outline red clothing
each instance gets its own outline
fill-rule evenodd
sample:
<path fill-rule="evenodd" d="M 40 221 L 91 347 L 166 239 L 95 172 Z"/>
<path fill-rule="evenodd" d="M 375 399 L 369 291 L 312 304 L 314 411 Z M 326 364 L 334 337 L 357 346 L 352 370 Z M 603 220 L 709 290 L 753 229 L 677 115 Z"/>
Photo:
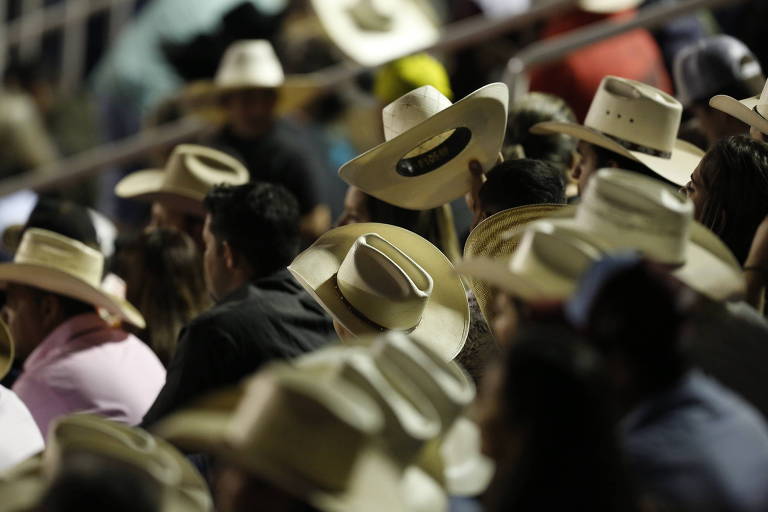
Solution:
<path fill-rule="evenodd" d="M 616 36 L 575 51 L 562 60 L 531 69 L 531 90 L 550 93 L 561 97 L 572 107 L 579 121 L 583 122 L 595 93 L 603 77 L 607 75 L 613 75 L 646 83 L 671 94 L 672 84 L 669 74 L 665 67 L 660 49 L 650 33 L 643 29 L 637 29 Z M 556 16 L 549 20 L 542 34 L 542 40 L 606 19 L 621 20 L 635 15 L 635 10 L 630 10 L 612 14 L 597 14 L 576 10 L 560 16 Z"/>

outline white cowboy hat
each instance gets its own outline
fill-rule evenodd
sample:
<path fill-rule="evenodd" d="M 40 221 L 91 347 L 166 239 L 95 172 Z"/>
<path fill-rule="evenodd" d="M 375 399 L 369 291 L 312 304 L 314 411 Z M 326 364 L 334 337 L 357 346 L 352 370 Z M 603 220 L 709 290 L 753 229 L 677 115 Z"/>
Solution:
<path fill-rule="evenodd" d="M 668 266 L 672 274 L 693 289 L 715 300 L 720 301 L 743 296 L 745 286 L 740 265 L 728 248 L 715 234 L 693 219 L 693 206 L 691 201 L 670 187 L 651 178 L 627 171 L 615 169 L 601 169 L 589 182 L 582 202 L 576 207 L 565 208 L 547 220 L 555 226 L 577 230 L 606 252 L 620 250 L 637 250 L 650 260 Z"/>
<path fill-rule="evenodd" d="M 673 97 L 647 84 L 613 76 L 605 76 L 590 106 L 584 125 L 554 121 L 539 123 L 531 127 L 531 132 L 538 134 L 562 133 L 604 148 L 630 159 L 640 162 L 665 179 L 680 186 L 685 185 L 704 154 L 702 150 L 687 142 L 677 139 L 683 106 Z"/>
<path fill-rule="evenodd" d="M 0 264 L 0 283 L 12 282 L 38 288 L 73 298 L 104 309 L 138 327 L 145 328 L 145 321 L 141 314 L 125 299 L 109 294 L 102 289 L 101 282 L 104 263 L 103 255 L 98 251 L 82 243 L 51 231 L 31 227 L 24 234 L 12 263 Z"/>
<path fill-rule="evenodd" d="M 508 98 L 508 87 L 501 83 L 492 83 L 477 90 L 454 104 L 433 87 L 424 86 L 407 93 L 385 107 L 382 113 L 386 141 L 343 165 L 338 172 L 344 181 L 359 188 L 368 194 L 394 205 L 415 210 L 435 208 L 462 196 L 471 189 L 471 177 L 467 167 L 471 160 L 478 160 L 485 171 L 491 169 L 499 156 L 505 132 Z"/>
<path fill-rule="evenodd" d="M 709 102 L 710 106 L 728 114 L 756 129 L 768 136 L 768 80 L 766 82 L 761 95 L 741 100 L 737 100 L 727 95 L 718 95 L 711 98 Z"/>
<path fill-rule="evenodd" d="M 339 512 L 407 510 L 402 503 L 399 474 L 393 463 L 373 446 L 372 438 L 382 427 L 382 414 L 371 399 L 355 387 L 344 382 L 327 382 L 308 372 L 280 363 L 269 366 L 250 379 L 240 393 L 230 391 L 211 396 L 187 410 L 178 412 L 158 424 L 154 430 L 173 443 L 190 449 L 213 453 L 261 477 L 323 511 Z"/>
<path fill-rule="evenodd" d="M 597 13 L 609 13 L 621 11 L 637 7 L 642 4 L 643 0 L 581 0 L 577 3 L 579 8 L 585 11 Z"/>
<path fill-rule="evenodd" d="M 160 498 L 160 512 L 209 512 L 213 505 L 206 482 L 187 459 L 172 446 L 140 429 L 127 426 L 98 416 L 77 414 L 60 418 L 52 424 L 47 446 L 44 452 L 20 464 L 0 476 L 0 512 L 20 512 L 34 509 L 51 482 L 61 473 L 67 471 L 67 462 L 72 455 L 85 454 L 120 463 L 147 477 L 158 491 Z"/>
<path fill-rule="evenodd" d="M 115 193 L 120 197 L 137 199 L 147 201 L 159 201 L 171 204 L 180 210 L 198 215 L 205 215 L 203 201 L 208 191 L 218 184 L 241 185 L 249 181 L 249 172 L 241 162 L 226 153 L 204 146 L 189 144 L 182 144 L 175 147 L 164 169 L 148 169 L 135 172 L 121 179 L 115 187 Z"/>
<path fill-rule="evenodd" d="M 375 223 L 358 223 L 336 228 L 325 233 L 311 246 L 296 257 L 288 268 L 295 278 L 323 307 L 337 321 L 355 336 L 376 334 L 389 330 L 406 331 L 427 343 L 447 360 L 453 359 L 462 350 L 469 328 L 469 312 L 465 289 L 449 260 L 433 245 L 413 232 L 391 225 Z"/>
<path fill-rule="evenodd" d="M 433 44 L 439 38 L 439 28 L 436 22 L 437 14 L 431 11 L 427 3 L 410 0 L 312 0 L 311 4 L 329 38 L 340 51 L 353 61 L 364 66 L 373 67 L 420 50 Z"/>
<path fill-rule="evenodd" d="M 322 88 L 320 82 L 311 75 L 285 75 L 281 64 L 270 42 L 266 40 L 237 40 L 229 46 L 223 55 L 213 81 L 197 81 L 190 84 L 182 93 L 182 101 L 193 109 L 204 108 L 215 106 L 223 95 L 236 91 L 254 89 L 275 89 L 278 93 L 276 112 L 285 113 L 302 105 L 318 94 Z"/>
<path fill-rule="evenodd" d="M 0 380 L 2 380 L 8 373 L 11 370 L 15 356 L 14 342 L 7 325 L 3 320 L 0 320 Z"/>

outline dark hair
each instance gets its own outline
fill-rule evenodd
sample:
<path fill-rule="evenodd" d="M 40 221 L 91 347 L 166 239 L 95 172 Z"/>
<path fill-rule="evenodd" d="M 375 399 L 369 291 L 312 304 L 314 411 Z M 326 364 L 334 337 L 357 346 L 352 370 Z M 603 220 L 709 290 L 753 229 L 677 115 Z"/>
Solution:
<path fill-rule="evenodd" d="M 298 253 L 299 245 L 299 208 L 295 197 L 283 187 L 276 184 L 260 182 L 253 182 L 236 186 L 219 185 L 209 191 L 204 201 L 210 216 L 210 230 L 220 242 L 225 241 L 249 263 L 255 278 L 268 275 L 288 265 Z"/>
<path fill-rule="evenodd" d="M 478 194 L 483 211 L 488 216 L 503 210 L 526 205 L 547 203 L 556 204 L 565 204 L 565 178 L 555 165 L 544 161 L 529 159 L 519 159 L 502 162 L 491 169 L 486 175 L 486 180 L 480 189 Z"/>
<path fill-rule="evenodd" d="M 635 509 L 631 490 L 614 428 L 616 419 L 610 387 L 598 355 L 578 339 L 572 331 L 562 327 L 538 326 L 522 331 L 513 344 L 507 356 L 500 388 L 502 421 L 511 430 L 521 432 L 520 453 L 510 461 L 502 461 L 493 483 L 487 493 L 489 511 L 516 510 L 570 510 L 623 511 Z"/>
<path fill-rule="evenodd" d="M 702 159 L 699 167 L 705 199 L 705 204 L 696 217 L 699 221 L 718 235 L 742 264 L 746 259 L 755 233 L 758 226 L 768 213 L 768 145 L 745 136 L 733 136 L 721 140 L 714 144 Z"/>
<path fill-rule="evenodd" d="M 169 364 L 175 352 L 178 334 L 184 325 L 208 307 L 209 301 L 202 273 L 202 264 L 199 251 L 191 237 L 175 229 L 159 228 L 142 233 L 116 254 L 116 272 L 126 280 L 127 299 L 139 309 L 146 321 L 146 328 L 134 332 L 152 348 L 164 365 Z"/>
<path fill-rule="evenodd" d="M 31 212 L 23 229 L 36 228 L 49 230 L 83 243 L 100 251 L 96 230 L 87 208 L 70 201 L 47 198 L 40 198 Z"/>
<path fill-rule="evenodd" d="M 636 160 L 624 156 L 602 147 L 595 144 L 591 144 L 596 156 L 596 170 L 608 167 L 612 167 L 612 162 L 617 168 L 630 171 L 656 179 L 676 188 L 677 186 L 653 171 L 644 164 Z"/>
<path fill-rule="evenodd" d="M 526 158 L 549 161 L 565 174 L 570 167 L 573 153 L 576 149 L 577 141 L 573 137 L 563 134 L 538 135 L 530 133 L 530 128 L 537 123 L 551 121 L 576 122 L 576 118 L 573 112 L 566 102 L 557 96 L 541 93 L 529 93 L 518 100 L 510 107 L 508 117 L 503 151 L 505 159 L 513 157 L 514 150 L 513 146 L 520 145 Z"/>
<path fill-rule="evenodd" d="M 390 224 L 415 232 L 440 248 L 440 239 L 435 210 L 412 210 L 399 207 L 386 202 L 366 194 L 367 198 L 367 206 L 371 222 Z"/>

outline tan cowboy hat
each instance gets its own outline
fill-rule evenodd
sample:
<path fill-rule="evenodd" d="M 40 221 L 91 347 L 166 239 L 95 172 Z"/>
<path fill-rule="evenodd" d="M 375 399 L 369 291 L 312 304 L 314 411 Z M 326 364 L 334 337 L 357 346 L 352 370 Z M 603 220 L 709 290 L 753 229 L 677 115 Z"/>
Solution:
<path fill-rule="evenodd" d="M 374 67 L 418 51 L 431 45 L 438 39 L 440 31 L 437 22 L 437 14 L 424 2 L 409 0 L 312 0 L 311 4 L 328 36 L 333 43 L 346 57 L 363 66 Z"/>
<path fill-rule="evenodd" d="M 715 234 L 693 219 L 693 206 L 690 200 L 666 185 L 651 178 L 620 169 L 601 169 L 589 182 L 582 201 L 577 207 L 566 207 L 546 220 L 555 226 L 579 231 L 581 236 L 588 236 L 590 241 L 605 251 L 638 250 L 652 261 L 669 266 L 672 274 L 693 289 L 715 300 L 721 301 L 743 296 L 745 286 L 740 265 L 728 248 Z"/>
<path fill-rule="evenodd" d="M 407 93 L 385 107 L 382 113 L 386 141 L 343 165 L 338 172 L 344 181 L 385 202 L 408 209 L 421 210 L 437 207 L 463 196 L 471 189 L 471 177 L 467 167 L 471 160 L 478 160 L 484 170 L 490 169 L 497 160 L 504 138 L 509 93 L 505 84 L 492 83 L 477 90 L 454 104 L 433 87 L 424 86 Z"/>
<path fill-rule="evenodd" d="M 104 258 L 100 252 L 82 243 L 51 231 L 35 228 L 31 228 L 25 231 L 12 263 L 0 264 L 0 282 L 10 282 L 30 286 L 73 298 L 104 309 L 109 312 L 140 328 L 145 328 L 144 318 L 127 300 L 105 292 L 101 286 Z"/>
<path fill-rule="evenodd" d="M 161 512 L 209 512 L 213 506 L 207 485 L 199 473 L 183 455 L 170 445 L 140 429 L 128 426 L 97 416 L 80 414 L 62 417 L 52 424 L 47 447 L 43 453 L 29 459 L 0 476 L 0 512 L 25 512 L 34 509 L 52 481 L 60 474 L 67 471 L 67 464 L 71 457 L 81 454 L 85 454 L 117 462 L 147 477 L 159 492 Z"/>
<path fill-rule="evenodd" d="M 726 113 L 767 135 L 768 135 L 768 80 L 766 82 L 761 95 L 741 100 L 737 100 L 727 95 L 717 95 L 711 98 L 709 102 L 710 106 Z"/>
<path fill-rule="evenodd" d="M 2 320 L 0 320 L 0 381 L 4 378 L 12 368 L 15 355 L 14 343 L 7 324 Z"/>
<path fill-rule="evenodd" d="M 278 93 L 276 112 L 285 113 L 295 109 L 306 103 L 319 94 L 323 87 L 315 75 L 293 75 L 285 76 L 282 66 L 270 42 L 260 40 L 237 40 L 229 46 L 223 56 L 213 81 L 197 81 L 190 84 L 182 92 L 181 101 L 194 111 L 207 117 L 217 119 L 221 118 L 218 104 L 222 96 L 232 92 L 254 89 L 275 89 Z"/>
<path fill-rule="evenodd" d="M 175 147 L 164 169 L 148 169 L 135 172 L 123 178 L 115 187 L 115 193 L 120 197 L 137 199 L 147 201 L 159 201 L 172 204 L 179 210 L 198 215 L 206 215 L 203 201 L 208 191 L 218 184 L 240 185 L 249 181 L 249 172 L 241 162 L 226 153 L 204 146 L 188 144 L 182 144 Z"/>
<path fill-rule="evenodd" d="M 640 162 L 665 179 L 680 186 L 685 185 L 704 154 L 702 150 L 691 144 L 677 138 L 682 112 L 682 105 L 673 97 L 647 84 L 613 76 L 605 76 L 590 106 L 584 125 L 567 122 L 550 121 L 536 124 L 531 129 L 532 133 L 541 134 L 562 133 L 604 148 L 630 159 Z"/>
<path fill-rule="evenodd" d="M 355 387 L 344 382 L 326 382 L 315 375 L 278 362 L 269 366 L 250 379 L 240 391 L 219 392 L 188 409 L 174 414 L 156 426 L 155 431 L 173 443 L 186 448 L 215 454 L 263 478 L 323 511 L 340 512 L 407 510 L 403 504 L 398 473 L 393 463 L 373 446 L 372 437 L 382 428 L 382 415 L 375 403 Z"/>
<path fill-rule="evenodd" d="M 642 4 L 643 0 L 580 0 L 578 3 L 579 8 L 585 11 L 597 13 L 609 13 L 621 11 L 637 7 Z"/>
<path fill-rule="evenodd" d="M 469 328 L 469 312 L 465 289 L 449 260 L 432 244 L 413 232 L 391 225 L 375 223 L 358 223 L 332 229 L 318 238 L 314 244 L 297 256 L 288 268 L 295 278 L 323 307 L 334 319 L 355 336 L 376 334 L 389 330 L 408 331 L 414 337 L 427 343 L 447 360 L 453 359 L 462 350 Z"/>
<path fill-rule="evenodd" d="M 522 229 L 528 224 L 564 207 L 559 204 L 533 204 L 504 210 L 485 219 L 476 226 L 470 233 L 465 243 L 463 256 L 465 261 L 479 258 L 494 259 L 504 259 L 510 257 L 515 251 L 520 241 L 520 236 L 510 237 L 503 235 L 513 230 Z M 479 307 L 485 318 L 489 318 L 487 311 L 493 297 L 492 288 L 486 280 L 476 279 L 469 273 L 464 273 L 477 300 Z"/>

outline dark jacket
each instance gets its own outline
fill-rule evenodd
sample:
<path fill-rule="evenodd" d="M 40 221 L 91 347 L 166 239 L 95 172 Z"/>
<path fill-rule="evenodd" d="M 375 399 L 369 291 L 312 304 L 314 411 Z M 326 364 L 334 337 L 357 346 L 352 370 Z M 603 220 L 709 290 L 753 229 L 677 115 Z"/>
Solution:
<path fill-rule="evenodd" d="M 177 350 L 169 366 L 165 385 L 144 419 L 143 425 L 149 425 L 205 393 L 235 384 L 270 360 L 289 359 L 313 350 L 325 344 L 334 334 L 332 322 L 320 306 L 304 291 L 287 270 L 283 269 L 238 289 L 190 322 L 181 332 Z"/>

